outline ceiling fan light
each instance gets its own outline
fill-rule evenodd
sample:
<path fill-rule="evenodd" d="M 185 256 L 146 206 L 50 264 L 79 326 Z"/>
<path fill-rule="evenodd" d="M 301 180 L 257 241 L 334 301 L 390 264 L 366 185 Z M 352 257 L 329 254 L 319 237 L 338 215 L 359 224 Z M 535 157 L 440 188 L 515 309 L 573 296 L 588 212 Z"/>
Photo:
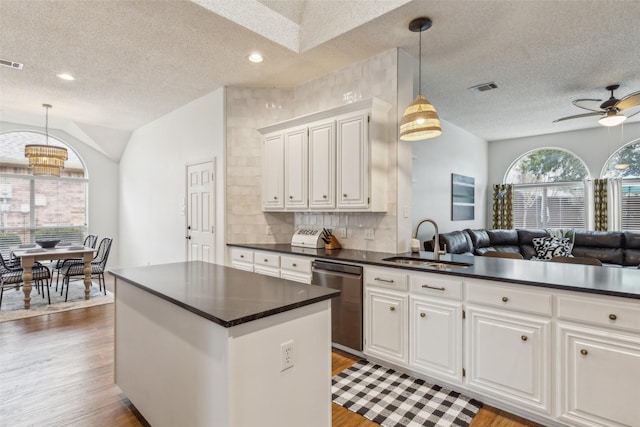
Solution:
<path fill-rule="evenodd" d="M 442 133 L 440 120 L 436 111 L 432 104 L 427 100 L 423 94 L 418 94 L 414 102 L 407 107 L 402 118 L 400 128 L 400 139 L 404 141 L 414 141 L 431 138 L 438 136 Z"/>
<path fill-rule="evenodd" d="M 625 121 L 627 117 L 621 114 L 618 114 L 616 111 L 612 110 L 606 113 L 606 115 L 599 119 L 599 123 L 604 126 L 609 127 L 617 126 Z"/>

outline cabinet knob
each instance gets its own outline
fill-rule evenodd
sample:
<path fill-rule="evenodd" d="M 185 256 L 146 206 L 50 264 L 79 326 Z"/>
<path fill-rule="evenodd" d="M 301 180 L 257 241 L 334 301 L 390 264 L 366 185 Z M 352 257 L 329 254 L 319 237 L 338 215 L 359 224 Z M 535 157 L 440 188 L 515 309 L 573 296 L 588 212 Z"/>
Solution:
<path fill-rule="evenodd" d="M 244 258 L 244 255 L 240 255 L 240 258 Z"/>
<path fill-rule="evenodd" d="M 521 338 L 522 341 L 527 341 L 528 339 L 529 338 L 525 335 L 522 335 Z"/>
<path fill-rule="evenodd" d="M 293 262 L 292 267 L 297 267 L 297 265 L 298 264 L 294 263 Z"/>
<path fill-rule="evenodd" d="M 586 356 L 588 353 L 589 352 L 585 349 L 581 349 L 580 352 L 583 356 Z"/>
<path fill-rule="evenodd" d="M 421 318 L 423 318 L 427 315 L 423 312 L 421 312 L 420 315 Z"/>
<path fill-rule="evenodd" d="M 289 199 L 293 199 L 293 196 L 291 195 L 290 194 Z"/>
<path fill-rule="evenodd" d="M 275 199 L 273 200 L 277 200 L 277 196 L 272 197 Z"/>
<path fill-rule="evenodd" d="M 343 198 L 347 198 L 347 194 L 343 194 Z"/>
<path fill-rule="evenodd" d="M 395 311 L 395 307 L 393 306 L 392 305 L 389 309 L 391 310 L 389 311 Z"/>
<path fill-rule="evenodd" d="M 610 314 L 609 317 L 610 320 L 616 320 L 617 318 L 618 317 L 614 314 Z"/>
<path fill-rule="evenodd" d="M 268 259 L 264 259 L 264 262 L 267 263 L 268 261 Z"/>
<path fill-rule="evenodd" d="M 323 195 L 323 198 L 326 199 L 327 199 L 327 195 Z"/>
<path fill-rule="evenodd" d="M 502 301 L 506 303 L 508 301 L 508 297 L 504 296 L 502 297 Z"/>

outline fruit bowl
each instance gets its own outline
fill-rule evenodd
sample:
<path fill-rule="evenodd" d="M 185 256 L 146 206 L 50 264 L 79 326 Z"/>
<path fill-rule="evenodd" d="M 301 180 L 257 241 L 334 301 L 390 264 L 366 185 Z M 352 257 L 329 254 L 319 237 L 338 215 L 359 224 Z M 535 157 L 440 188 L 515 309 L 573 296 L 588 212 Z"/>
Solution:
<path fill-rule="evenodd" d="M 54 248 L 61 240 L 59 239 L 43 239 L 41 240 L 36 240 L 36 243 L 42 248 L 46 249 L 50 248 Z"/>

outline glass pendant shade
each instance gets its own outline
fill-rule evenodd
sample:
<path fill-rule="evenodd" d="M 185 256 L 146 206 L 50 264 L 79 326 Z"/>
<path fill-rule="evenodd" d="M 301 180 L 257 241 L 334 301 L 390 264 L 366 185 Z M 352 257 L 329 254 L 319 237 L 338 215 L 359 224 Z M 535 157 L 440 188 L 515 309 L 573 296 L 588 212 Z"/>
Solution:
<path fill-rule="evenodd" d="M 418 94 L 414 102 L 407 107 L 402 118 L 400 128 L 400 139 L 404 141 L 414 141 L 431 138 L 438 136 L 442 133 L 440 120 L 436 111 L 432 104 L 427 100 L 423 94 Z"/>
<path fill-rule="evenodd" d="M 609 127 L 617 126 L 625 121 L 628 118 L 620 113 L 619 115 L 615 109 L 608 111 L 606 115 L 599 119 L 599 123 L 604 126 Z"/>
<path fill-rule="evenodd" d="M 42 176 L 50 176 L 59 177 L 62 169 L 64 166 L 64 161 L 68 159 L 68 153 L 66 149 L 61 147 L 46 145 L 31 144 L 25 146 L 25 155 L 29 160 L 29 167 L 32 168 L 33 175 Z"/>
<path fill-rule="evenodd" d="M 42 104 L 46 111 L 46 120 L 45 124 L 46 136 L 46 144 L 30 144 L 25 146 L 25 156 L 29 161 L 29 166 L 32 170 L 33 175 L 40 176 L 45 176 L 60 177 L 61 169 L 64 169 L 64 161 L 68 159 L 68 153 L 66 148 L 57 146 L 49 145 L 48 124 L 48 110 L 53 107 L 48 104 Z"/>

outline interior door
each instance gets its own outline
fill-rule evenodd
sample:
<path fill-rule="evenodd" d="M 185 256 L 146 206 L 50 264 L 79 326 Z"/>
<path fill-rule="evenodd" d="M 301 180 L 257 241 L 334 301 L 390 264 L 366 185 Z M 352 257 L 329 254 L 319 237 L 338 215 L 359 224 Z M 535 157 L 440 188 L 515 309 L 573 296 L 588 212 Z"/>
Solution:
<path fill-rule="evenodd" d="M 215 168 L 214 161 L 188 165 L 186 173 L 187 187 L 187 260 L 197 260 L 215 263 Z"/>

